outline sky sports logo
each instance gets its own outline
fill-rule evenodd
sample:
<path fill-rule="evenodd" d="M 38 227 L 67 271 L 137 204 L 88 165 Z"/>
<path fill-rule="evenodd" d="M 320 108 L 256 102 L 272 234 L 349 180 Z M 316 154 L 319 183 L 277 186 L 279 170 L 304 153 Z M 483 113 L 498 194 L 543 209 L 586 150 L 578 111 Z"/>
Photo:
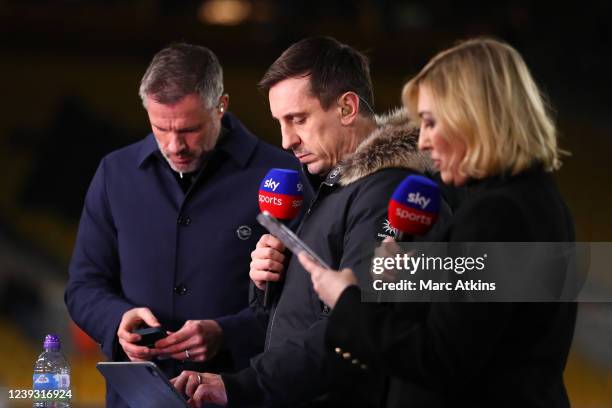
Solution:
<path fill-rule="evenodd" d="M 259 196 L 259 200 L 260 206 L 263 204 L 271 205 L 281 207 L 285 205 L 284 199 L 288 199 L 292 208 L 297 208 L 301 207 L 302 203 L 302 199 L 284 195 L 280 194 L 273 194 L 261 191 L 260 190 Z"/>
<path fill-rule="evenodd" d="M 417 222 L 423 225 L 430 226 L 435 220 L 435 216 L 426 210 L 432 199 L 418 192 L 410 192 L 406 198 L 406 203 L 415 205 L 410 207 L 399 205 L 395 207 L 395 215 L 401 219 L 413 222 Z"/>
<path fill-rule="evenodd" d="M 283 184 L 271 177 L 264 180 L 261 188 L 259 192 L 259 200 L 260 206 L 265 205 L 271 205 L 281 207 L 289 205 L 293 208 L 299 208 L 302 204 L 302 191 L 303 187 L 300 182 L 288 183 Z"/>
<path fill-rule="evenodd" d="M 398 205 L 395 208 L 395 215 L 400 218 L 400 219 L 419 223 L 423 225 L 430 226 L 434 221 L 434 216 L 427 212 L 422 212 L 415 209 L 407 209 L 402 207 Z"/>
<path fill-rule="evenodd" d="M 258 200 L 259 200 L 259 207 L 262 212 L 266 211 L 278 219 L 293 219 L 299 212 L 303 203 L 303 187 L 298 171 L 287 169 L 271 169 L 266 175 L 260 184 Z"/>
<path fill-rule="evenodd" d="M 263 186 L 264 189 L 268 189 L 272 191 L 272 192 L 276 192 L 277 188 L 279 187 L 281 183 L 280 181 L 276 181 L 272 178 L 269 178 L 264 181 Z M 295 187 L 296 187 L 296 191 L 294 192 L 298 193 L 303 191 L 303 187 L 302 183 L 297 183 Z"/>
<path fill-rule="evenodd" d="M 421 209 L 421 210 L 425 210 L 431 201 L 431 198 L 426 197 L 425 195 L 421 195 L 419 191 L 415 193 L 410 193 L 408 194 L 406 202 L 412 204 L 418 205 Z"/>
<path fill-rule="evenodd" d="M 440 197 L 438 188 L 436 183 L 426 177 L 419 175 L 408 175 L 395 190 L 389 203 L 388 211 L 388 215 L 391 226 L 402 232 L 402 234 L 415 235 L 422 235 L 426 233 L 437 220 L 440 204 Z"/>
<path fill-rule="evenodd" d="M 264 181 L 264 188 L 270 188 L 274 193 L 280 184 L 280 182 L 276 182 L 273 178 L 271 178 Z"/>

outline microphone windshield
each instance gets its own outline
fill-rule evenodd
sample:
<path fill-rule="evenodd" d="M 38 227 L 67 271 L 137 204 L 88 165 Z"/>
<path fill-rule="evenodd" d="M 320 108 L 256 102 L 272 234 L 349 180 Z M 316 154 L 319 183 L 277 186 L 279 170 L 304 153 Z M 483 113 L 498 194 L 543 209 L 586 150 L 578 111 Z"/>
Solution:
<path fill-rule="evenodd" d="M 298 171 L 289 169 L 272 168 L 268 172 L 260 185 L 259 194 L 259 207 L 261 212 L 267 211 L 278 219 L 288 220 L 293 218 L 298 214 L 303 203 L 303 185 Z"/>
<path fill-rule="evenodd" d="M 389 203 L 388 210 L 389 221 L 390 225 L 401 233 L 411 235 L 422 235 L 428 232 L 437 219 L 440 206 L 440 194 L 439 189 L 436 183 L 426 177 L 418 175 L 410 175 L 403 180 L 395 190 Z"/>

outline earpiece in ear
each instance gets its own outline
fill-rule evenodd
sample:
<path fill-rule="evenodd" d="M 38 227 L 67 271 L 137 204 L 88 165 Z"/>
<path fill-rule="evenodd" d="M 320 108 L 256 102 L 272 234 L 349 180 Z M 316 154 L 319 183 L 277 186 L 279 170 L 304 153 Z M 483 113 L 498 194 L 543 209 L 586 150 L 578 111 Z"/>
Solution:
<path fill-rule="evenodd" d="M 218 108 L 221 113 L 223 113 L 225 108 L 224 109 L 224 104 L 222 103 L 220 104 L 219 104 Z"/>

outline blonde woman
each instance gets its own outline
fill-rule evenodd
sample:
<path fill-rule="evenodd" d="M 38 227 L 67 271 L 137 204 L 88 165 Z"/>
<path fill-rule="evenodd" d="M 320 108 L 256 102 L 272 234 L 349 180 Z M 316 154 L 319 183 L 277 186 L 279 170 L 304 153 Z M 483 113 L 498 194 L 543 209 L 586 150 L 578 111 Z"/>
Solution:
<path fill-rule="evenodd" d="M 387 405 L 429 407 L 569 407 L 563 380 L 563 373 L 573 333 L 576 309 L 575 304 L 559 303 L 434 303 L 427 305 L 403 304 L 369 304 L 360 302 L 360 293 L 351 270 L 335 271 L 325 270 L 300 254 L 304 267 L 310 271 L 315 289 L 323 301 L 333 308 L 327 332 L 329 350 L 340 350 L 339 358 L 349 364 L 356 360 L 355 368 L 381 370 L 402 381 L 393 383 Z M 430 153 L 444 183 L 468 187 L 469 195 L 459 208 L 440 240 L 453 242 L 574 241 L 573 222 L 550 173 L 560 167 L 556 130 L 540 93 L 521 55 L 509 45 L 492 39 L 472 39 L 439 53 L 404 87 L 402 95 L 405 106 L 420 125 L 419 149 Z"/>

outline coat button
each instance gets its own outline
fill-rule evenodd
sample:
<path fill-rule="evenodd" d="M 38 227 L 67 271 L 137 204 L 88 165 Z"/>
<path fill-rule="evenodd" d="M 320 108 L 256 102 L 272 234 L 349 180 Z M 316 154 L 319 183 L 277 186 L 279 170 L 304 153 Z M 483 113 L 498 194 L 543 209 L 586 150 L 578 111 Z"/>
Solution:
<path fill-rule="evenodd" d="M 177 224 L 181 225 L 182 226 L 186 226 L 190 224 L 191 222 L 191 220 L 189 216 L 184 216 L 182 215 L 177 218 Z"/>
<path fill-rule="evenodd" d="M 366 370 L 368 368 L 366 364 L 361 364 L 360 367 L 362 370 Z"/>
<path fill-rule="evenodd" d="M 354 359 L 350 362 L 355 365 L 359 364 L 359 360 L 358 359 Z"/>
<path fill-rule="evenodd" d="M 342 349 L 338 347 L 337 348 L 336 346 L 335 351 L 337 354 L 342 354 Z"/>
<path fill-rule="evenodd" d="M 342 354 L 342 356 L 343 358 L 348 360 L 349 359 L 351 358 L 351 354 L 348 352 L 346 352 Z"/>
<path fill-rule="evenodd" d="M 175 287 L 174 288 L 174 292 L 179 295 L 185 295 L 187 291 L 187 288 L 183 285 L 181 284 Z"/>

